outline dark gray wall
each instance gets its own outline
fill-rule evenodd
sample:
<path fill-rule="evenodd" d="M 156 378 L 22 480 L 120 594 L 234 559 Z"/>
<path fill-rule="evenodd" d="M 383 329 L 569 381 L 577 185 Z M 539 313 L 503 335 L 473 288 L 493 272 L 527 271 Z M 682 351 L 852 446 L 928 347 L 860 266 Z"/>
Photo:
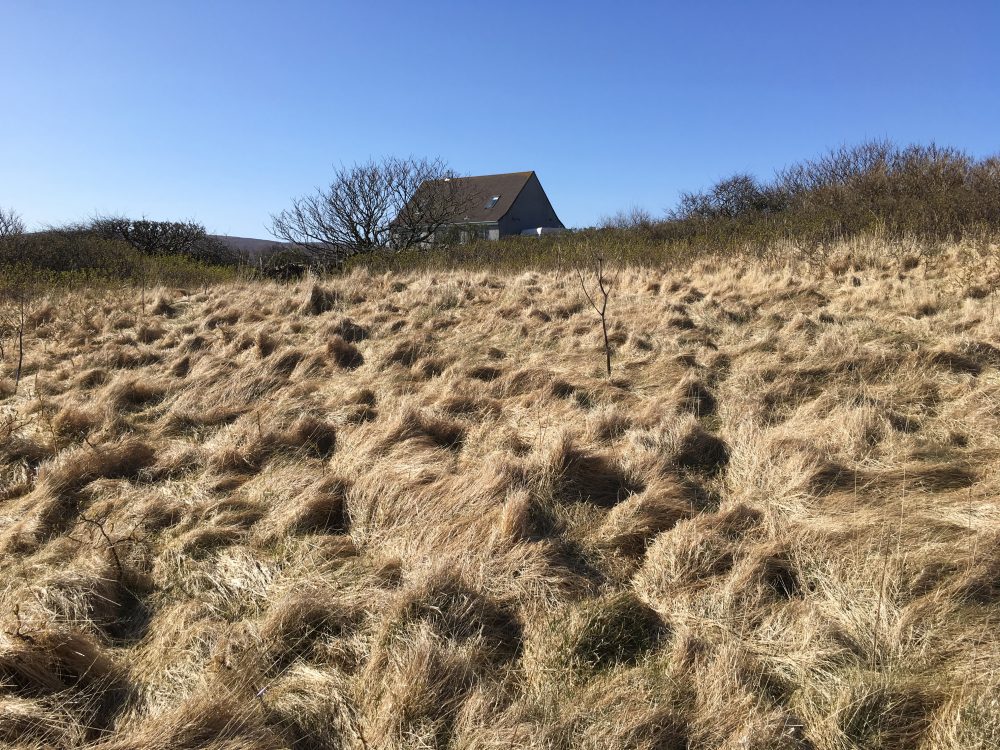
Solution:
<path fill-rule="evenodd" d="M 519 234 L 524 229 L 540 227 L 565 228 L 559 220 L 536 175 L 533 174 L 524 187 L 504 217 L 500 218 L 499 225 L 501 235 Z"/>

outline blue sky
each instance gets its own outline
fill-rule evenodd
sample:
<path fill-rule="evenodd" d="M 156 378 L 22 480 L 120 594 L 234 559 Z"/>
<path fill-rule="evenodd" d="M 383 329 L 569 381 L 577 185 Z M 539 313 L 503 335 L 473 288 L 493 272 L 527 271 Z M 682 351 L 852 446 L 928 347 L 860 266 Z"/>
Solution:
<path fill-rule="evenodd" d="M 877 138 L 958 146 L 980 157 L 1000 150 L 1000 2 L 588 2 L 295 2 L 144 2 L 0 0 L 0 206 L 14 207 L 34 226 L 86 218 L 96 212 L 197 219 L 215 232 L 265 237 L 268 216 L 329 179 L 334 165 L 381 155 L 440 155 L 461 173 L 478 174 L 535 169 L 566 225 L 589 226 L 605 215 L 636 204 L 657 213 L 674 204 L 680 190 L 698 188 L 737 170 L 767 176 L 784 164 L 845 143 Z"/>

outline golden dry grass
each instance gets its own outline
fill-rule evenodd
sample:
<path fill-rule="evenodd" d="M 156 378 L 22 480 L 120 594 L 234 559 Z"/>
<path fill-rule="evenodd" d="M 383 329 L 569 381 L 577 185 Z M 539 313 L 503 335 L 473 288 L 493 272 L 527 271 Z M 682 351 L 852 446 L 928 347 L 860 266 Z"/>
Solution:
<path fill-rule="evenodd" d="M 16 396 L 6 382 L 0 394 L 0 742 L 18 747 L 173 748 L 988 748 L 1000 746 L 1000 345 L 995 296 L 959 264 L 960 247 L 928 267 L 861 245 L 841 248 L 827 268 L 772 267 L 714 259 L 677 272 L 626 268 L 610 304 L 615 373 L 604 378 L 600 333 L 571 273 L 354 275 L 295 286 L 238 284 L 198 291 L 162 289 L 143 313 L 138 294 L 68 294 L 41 303 L 29 329 L 26 375 Z"/>

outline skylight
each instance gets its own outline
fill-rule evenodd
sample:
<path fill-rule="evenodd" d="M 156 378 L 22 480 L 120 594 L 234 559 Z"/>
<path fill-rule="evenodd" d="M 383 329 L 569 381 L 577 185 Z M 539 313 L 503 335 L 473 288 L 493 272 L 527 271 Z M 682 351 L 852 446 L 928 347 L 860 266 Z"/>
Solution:
<path fill-rule="evenodd" d="M 496 205 L 499 200 L 500 196 L 498 195 L 494 195 L 489 199 L 484 207 L 486 209 L 491 209 Z"/>

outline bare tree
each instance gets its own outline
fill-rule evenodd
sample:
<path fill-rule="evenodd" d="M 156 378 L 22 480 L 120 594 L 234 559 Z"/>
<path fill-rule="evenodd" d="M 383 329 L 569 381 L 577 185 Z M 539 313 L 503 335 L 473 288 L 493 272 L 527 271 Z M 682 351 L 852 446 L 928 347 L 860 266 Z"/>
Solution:
<path fill-rule="evenodd" d="M 715 219 L 730 219 L 758 215 L 774 214 L 788 208 L 790 193 L 781 186 L 761 183 L 753 175 L 738 173 L 719 181 L 706 191 L 682 192 L 678 207 L 668 213 L 668 220 L 685 220 L 696 219 L 704 221 Z"/>
<path fill-rule="evenodd" d="M 606 361 L 607 377 L 611 376 L 612 369 L 611 358 L 612 354 L 608 331 L 607 316 L 609 298 L 613 292 L 622 268 L 622 262 L 609 261 L 603 252 L 591 253 L 591 266 L 587 269 L 587 278 L 578 263 L 576 269 L 582 290 L 588 301 L 598 315 L 601 325 Z M 592 274 L 595 280 L 591 285 L 595 287 L 592 293 L 588 286 L 588 279 Z"/>
<path fill-rule="evenodd" d="M 459 223 L 481 197 L 442 160 L 389 157 L 337 169 L 329 186 L 310 195 L 294 200 L 291 207 L 273 216 L 270 231 L 276 237 L 298 246 L 325 265 L 336 265 L 348 256 L 384 248 L 406 249 L 431 240 L 437 232 L 448 224 Z"/>
<path fill-rule="evenodd" d="M 26 229 L 25 225 L 19 214 L 12 209 L 5 209 L 0 206 L 0 242 L 10 239 L 18 237 L 24 233 Z"/>
<path fill-rule="evenodd" d="M 122 240 L 140 252 L 147 255 L 170 254 L 190 254 L 209 240 L 205 227 L 193 221 L 155 221 L 147 219 L 131 219 L 120 216 L 98 216 L 90 221 L 89 230 L 105 238 Z"/>
<path fill-rule="evenodd" d="M 639 206 L 632 206 L 626 210 L 620 210 L 613 215 L 601 217 L 600 228 L 611 229 L 624 229 L 628 230 L 641 229 L 648 229 L 654 225 L 655 219 L 649 211 Z"/>

